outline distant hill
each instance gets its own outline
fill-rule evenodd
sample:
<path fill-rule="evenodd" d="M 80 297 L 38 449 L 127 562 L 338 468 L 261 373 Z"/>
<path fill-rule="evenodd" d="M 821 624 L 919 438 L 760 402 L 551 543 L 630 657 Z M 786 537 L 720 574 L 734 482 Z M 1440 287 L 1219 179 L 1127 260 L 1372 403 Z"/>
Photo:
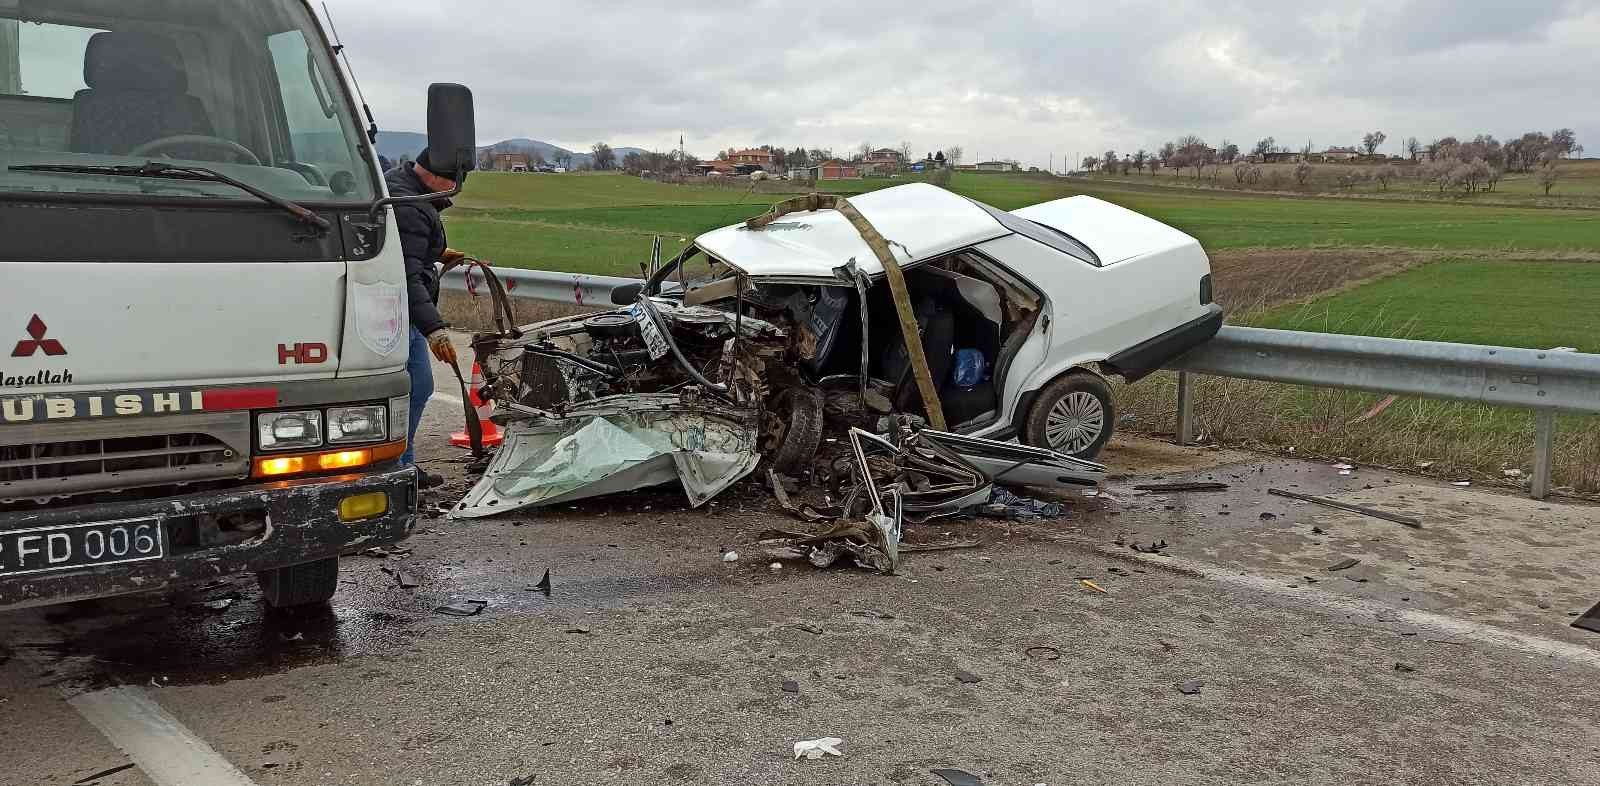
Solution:
<path fill-rule="evenodd" d="M 586 152 L 571 151 L 549 143 L 526 138 L 513 138 L 478 148 L 480 152 L 486 151 L 493 154 L 508 153 L 537 154 L 547 161 L 554 161 L 557 155 L 563 153 L 571 156 L 573 168 L 591 164 L 591 155 Z M 426 147 L 427 138 L 425 133 L 393 131 L 379 131 L 377 145 L 378 152 L 392 161 L 404 156 L 413 158 Z M 645 153 L 642 149 L 630 147 L 616 147 L 614 151 L 619 161 L 630 152 Z"/>

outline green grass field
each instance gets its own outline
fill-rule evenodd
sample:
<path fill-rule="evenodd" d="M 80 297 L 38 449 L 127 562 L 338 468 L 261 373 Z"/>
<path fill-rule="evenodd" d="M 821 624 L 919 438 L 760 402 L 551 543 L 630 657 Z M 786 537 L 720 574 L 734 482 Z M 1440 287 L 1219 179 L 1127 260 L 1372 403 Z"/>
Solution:
<path fill-rule="evenodd" d="M 1368 245 L 1455 249 L 1588 250 L 1600 242 L 1600 211 L 1486 207 L 1439 204 L 1377 203 L 1344 199 L 1292 198 L 1122 186 L 1041 177 L 963 174 L 955 176 L 951 190 L 1007 209 L 1084 192 L 1153 216 L 1197 236 L 1208 249 Z M 457 207 L 446 215 L 452 244 L 502 265 L 618 275 L 636 274 L 655 234 L 662 234 L 664 251 L 673 253 L 696 234 L 760 213 L 783 195 L 725 187 L 674 186 L 620 175 L 539 175 L 482 173 L 473 177 Z M 847 193 L 902 184 L 909 179 L 826 182 L 822 187 Z"/>
<path fill-rule="evenodd" d="M 1570 346 L 1586 352 L 1600 352 L 1600 262 L 1502 262 L 1471 260 L 1447 260 L 1427 265 L 1308 304 L 1277 308 L 1252 322 L 1261 327 L 1538 348 Z"/>

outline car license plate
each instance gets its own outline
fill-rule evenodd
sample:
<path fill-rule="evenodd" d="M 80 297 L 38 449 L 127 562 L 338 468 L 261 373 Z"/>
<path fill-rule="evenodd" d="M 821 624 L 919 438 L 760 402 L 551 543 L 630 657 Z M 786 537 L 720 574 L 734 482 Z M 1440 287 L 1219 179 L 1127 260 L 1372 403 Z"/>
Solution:
<path fill-rule="evenodd" d="M 154 559 L 165 556 L 160 518 L 142 518 L 0 532 L 0 577 Z"/>
<path fill-rule="evenodd" d="M 660 329 L 653 319 L 649 318 L 639 306 L 636 304 L 630 307 L 630 312 L 634 319 L 640 326 L 642 336 L 652 359 L 658 360 L 665 356 L 669 350 L 667 342 Z"/>

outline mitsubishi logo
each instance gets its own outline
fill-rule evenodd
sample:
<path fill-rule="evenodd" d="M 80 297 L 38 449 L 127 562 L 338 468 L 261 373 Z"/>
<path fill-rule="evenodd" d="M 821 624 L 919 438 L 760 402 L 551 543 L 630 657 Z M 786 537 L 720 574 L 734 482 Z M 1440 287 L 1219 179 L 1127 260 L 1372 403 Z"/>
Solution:
<path fill-rule="evenodd" d="M 34 314 L 25 329 L 31 338 L 18 341 L 12 353 L 12 357 L 24 358 L 33 356 L 37 351 L 42 350 L 48 356 L 59 356 L 68 354 L 63 345 L 58 340 L 45 338 L 47 327 L 38 315 Z"/>

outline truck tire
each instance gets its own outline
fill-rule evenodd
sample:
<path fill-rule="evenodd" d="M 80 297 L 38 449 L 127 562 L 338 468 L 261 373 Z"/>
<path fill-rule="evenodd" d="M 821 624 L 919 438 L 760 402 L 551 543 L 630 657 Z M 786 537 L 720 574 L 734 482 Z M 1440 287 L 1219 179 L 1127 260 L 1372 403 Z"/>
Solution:
<path fill-rule="evenodd" d="M 823 419 L 823 398 L 815 389 L 803 387 L 795 387 L 781 393 L 775 402 L 774 411 L 768 416 L 774 418 L 773 450 L 770 456 L 770 467 L 784 475 L 800 476 L 811 464 L 821 443 Z"/>
<path fill-rule="evenodd" d="M 279 568 L 258 573 L 257 578 L 268 607 L 280 609 L 322 604 L 330 600 L 338 589 L 339 558 L 331 557 L 313 562 Z"/>
<path fill-rule="evenodd" d="M 1099 454 L 1112 435 L 1116 415 L 1110 387 L 1104 379 L 1088 371 L 1075 370 L 1059 377 L 1043 388 L 1035 398 L 1022 429 L 1023 442 L 1032 446 L 1046 448 L 1082 459 L 1092 460 Z"/>

